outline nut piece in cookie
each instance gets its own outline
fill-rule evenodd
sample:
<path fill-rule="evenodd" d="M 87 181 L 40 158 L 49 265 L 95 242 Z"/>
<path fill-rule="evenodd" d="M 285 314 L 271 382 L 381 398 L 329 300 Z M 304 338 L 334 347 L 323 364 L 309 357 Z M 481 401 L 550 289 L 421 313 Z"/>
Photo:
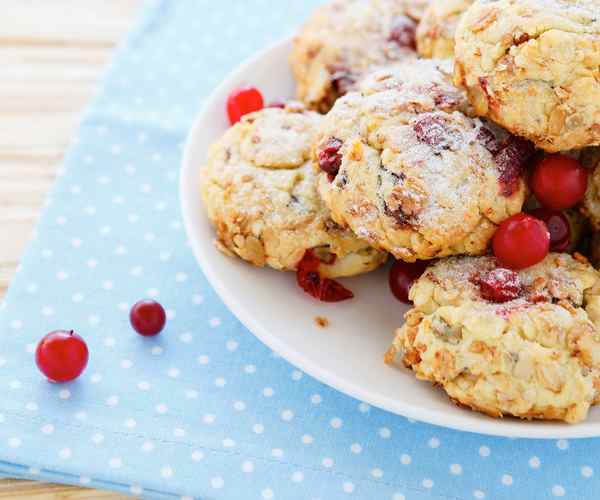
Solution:
<path fill-rule="evenodd" d="M 377 251 L 332 221 L 328 210 L 319 197 L 317 188 L 318 176 L 311 165 L 311 150 L 315 142 L 317 128 L 322 118 L 316 113 L 308 111 L 300 103 L 290 103 L 284 109 L 270 108 L 245 116 L 211 147 L 207 164 L 203 170 L 201 192 L 210 220 L 217 231 L 217 247 L 229 255 L 235 255 L 257 266 L 268 266 L 280 270 L 295 270 L 309 249 L 323 261 L 318 273 L 324 278 L 350 276 L 371 271 L 386 260 L 385 253 Z"/>
<path fill-rule="evenodd" d="M 476 0 L 432 0 L 423 15 L 416 32 L 417 48 L 419 55 L 426 58 L 437 58 L 442 59 L 454 57 L 455 34 L 459 22 L 462 16 L 473 3 Z"/>
<path fill-rule="evenodd" d="M 534 149 L 531 143 L 510 135 L 498 127 L 467 115 L 470 111 L 465 95 L 451 83 L 451 61 L 421 60 L 383 69 L 366 78 L 360 86 L 361 93 L 353 92 L 338 100 L 320 127 L 314 161 L 321 170 L 320 191 L 336 222 L 351 229 L 355 234 L 376 248 L 390 252 L 397 258 L 409 262 L 462 254 L 479 255 L 485 253 L 498 224 L 521 210 L 527 190 L 524 180 L 524 170 Z"/>
<path fill-rule="evenodd" d="M 415 307 L 407 313 L 405 326 L 401 327 L 385 360 L 391 362 L 400 355 L 405 366 L 413 370 L 417 378 L 439 384 L 456 404 L 497 417 L 509 415 L 527 419 L 563 420 L 572 423 L 584 420 L 591 405 L 600 403 L 600 274 L 583 259 L 577 260 L 567 254 L 550 254 L 542 263 L 519 272 L 498 268 L 494 257 L 456 257 L 437 262 L 413 285 L 410 295 Z"/>
<path fill-rule="evenodd" d="M 455 54 L 455 82 L 466 89 L 478 115 L 488 117 L 513 133 L 531 140 L 536 146 L 549 152 L 566 151 L 600 144 L 600 15 L 600 2 L 596 0 L 478 0 L 468 9 L 457 28 Z"/>
<path fill-rule="evenodd" d="M 338 97 L 355 88 L 357 82 L 369 69 L 416 57 L 415 32 L 417 24 L 427 4 L 427 0 L 333 0 L 316 10 L 295 39 L 291 59 L 291 65 L 298 84 L 298 97 L 311 108 L 326 113 Z"/>

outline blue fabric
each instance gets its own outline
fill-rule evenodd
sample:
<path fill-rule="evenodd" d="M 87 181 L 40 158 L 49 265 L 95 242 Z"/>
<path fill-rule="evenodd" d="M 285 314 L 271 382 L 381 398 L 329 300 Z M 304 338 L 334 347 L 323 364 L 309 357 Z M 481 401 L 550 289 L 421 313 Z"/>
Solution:
<path fill-rule="evenodd" d="M 206 283 L 187 245 L 178 208 L 177 179 L 183 140 L 204 99 L 231 69 L 258 49 L 291 32 L 318 1 L 232 0 L 163 0 L 146 5 L 140 23 L 116 56 L 102 89 L 85 118 L 31 246 L 5 302 L 0 323 L 0 469 L 4 474 L 107 488 L 159 498 L 242 499 L 346 499 L 423 500 L 427 499 L 600 498 L 598 440 L 556 441 L 509 440 L 456 432 L 418 423 L 372 408 L 318 383 L 270 352 L 236 320 Z M 74 328 L 86 338 L 92 354 L 88 369 L 77 382 L 61 386 L 48 384 L 36 371 L 32 351 L 43 333 L 59 328 Z M 142 339 L 128 325 L 127 307 L 143 296 L 155 296 L 170 310 L 167 330 L 157 339 Z"/>

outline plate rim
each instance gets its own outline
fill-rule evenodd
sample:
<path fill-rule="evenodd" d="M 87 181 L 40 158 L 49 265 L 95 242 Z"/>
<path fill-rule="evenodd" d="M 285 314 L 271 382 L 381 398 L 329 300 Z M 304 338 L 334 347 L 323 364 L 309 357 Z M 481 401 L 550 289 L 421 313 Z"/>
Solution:
<path fill-rule="evenodd" d="M 315 363 L 289 346 L 252 317 L 252 313 L 239 303 L 234 294 L 230 292 L 225 282 L 205 264 L 204 253 L 195 232 L 192 213 L 199 205 L 199 185 L 192 191 L 189 181 L 201 166 L 192 163 L 194 146 L 213 103 L 228 93 L 233 87 L 233 82 L 237 80 L 252 66 L 274 52 L 290 47 L 294 37 L 290 36 L 279 40 L 255 53 L 231 71 L 211 93 L 206 99 L 201 109 L 197 114 L 186 138 L 181 161 L 179 187 L 180 208 L 186 232 L 196 261 L 212 287 L 230 311 L 253 335 L 287 361 L 315 379 L 355 399 L 400 416 L 440 427 L 477 434 L 509 438 L 540 439 L 570 439 L 600 437 L 600 424 L 587 421 L 577 424 L 568 424 L 557 422 L 523 421 L 516 419 L 512 421 L 492 419 L 471 420 L 455 415 L 446 415 L 437 411 L 423 409 L 412 404 L 382 396 L 377 399 L 360 388 Z"/>

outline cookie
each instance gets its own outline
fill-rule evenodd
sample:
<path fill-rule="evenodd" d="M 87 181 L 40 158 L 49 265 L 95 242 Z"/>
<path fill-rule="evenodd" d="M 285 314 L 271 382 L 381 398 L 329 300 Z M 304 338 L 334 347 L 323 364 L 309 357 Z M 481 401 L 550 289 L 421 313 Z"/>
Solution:
<path fill-rule="evenodd" d="M 600 148 L 590 148 L 582 153 L 580 160 L 584 166 L 590 168 L 590 174 L 588 180 L 588 186 L 581 209 L 582 213 L 588 217 L 592 225 L 596 231 L 600 231 Z"/>
<path fill-rule="evenodd" d="M 406 59 L 416 58 L 415 33 L 417 24 L 427 4 L 427 0 L 334 0 L 317 9 L 295 38 L 291 59 L 291 65 L 298 84 L 298 98 L 311 108 L 326 113 L 337 99 L 355 87 L 357 81 L 370 69 Z"/>
<path fill-rule="evenodd" d="M 488 117 L 513 133 L 529 139 L 540 148 L 550 152 L 564 151 L 600 144 L 600 7 L 600 0 L 478 0 L 463 16 L 456 33 L 456 84 L 465 87 L 478 115 Z"/>
<path fill-rule="evenodd" d="M 600 274 L 581 257 L 579 261 L 567 254 L 551 254 L 539 264 L 518 273 L 497 267 L 494 257 L 456 257 L 441 261 L 430 267 L 409 291 L 415 307 L 407 313 L 405 325 L 398 330 L 393 344 L 386 357 L 388 364 L 400 355 L 405 366 L 413 370 L 418 378 L 441 386 L 456 404 L 497 417 L 508 415 L 529 419 L 563 420 L 572 423 L 584 420 L 591 405 L 600 402 Z"/>
<path fill-rule="evenodd" d="M 597 268 L 595 269 L 600 269 L 600 232 L 596 232 L 592 235 L 591 242 L 591 247 L 590 251 L 591 255 L 591 260 L 592 264 Z"/>
<path fill-rule="evenodd" d="M 397 258 L 410 262 L 458 254 L 478 255 L 485 252 L 498 224 L 521 210 L 527 191 L 522 171 L 533 149 L 531 144 L 511 136 L 499 128 L 467 115 L 468 105 L 463 93 L 450 83 L 451 61 L 420 60 L 379 71 L 362 83 L 360 93 L 353 92 L 338 100 L 321 125 L 314 161 L 321 170 L 320 191 L 336 223 L 349 227 L 358 236 L 376 248 L 390 252 Z"/>
<path fill-rule="evenodd" d="M 454 54 L 455 34 L 459 21 L 468 8 L 473 4 L 474 0 L 433 0 L 425 11 L 416 31 L 417 51 L 422 57 L 443 59 L 448 58 L 453 58 Z"/>
<path fill-rule="evenodd" d="M 331 220 L 328 210 L 319 198 L 317 187 L 318 177 L 311 164 L 311 151 L 322 116 L 306 110 L 300 103 L 291 103 L 284 109 L 266 109 L 243 117 L 242 121 L 231 128 L 210 150 L 207 164 L 202 173 L 202 195 L 210 220 L 216 229 L 218 247 L 229 255 L 234 255 L 257 266 L 268 266 L 281 271 L 295 270 L 307 250 L 314 249 L 323 261 L 319 271 L 322 276 L 331 278 L 355 275 L 373 270 L 386 260 L 386 255 L 373 249 Z"/>

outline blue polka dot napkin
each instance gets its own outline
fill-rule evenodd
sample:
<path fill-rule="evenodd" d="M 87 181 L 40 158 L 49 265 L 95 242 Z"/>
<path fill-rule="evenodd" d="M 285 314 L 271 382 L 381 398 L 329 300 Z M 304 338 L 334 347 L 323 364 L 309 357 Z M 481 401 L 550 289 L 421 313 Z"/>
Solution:
<path fill-rule="evenodd" d="M 553 441 L 508 440 L 457 432 L 405 420 L 345 396 L 304 375 L 261 344 L 228 311 L 204 279 L 187 244 L 179 212 L 177 184 L 182 145 L 192 120 L 209 93 L 238 62 L 296 28 L 318 1 L 235 0 L 164 0 L 147 3 L 138 26 L 117 54 L 100 93 L 86 115 L 22 266 L 4 304 L 0 322 L 0 469 L 4 474 L 113 489 L 154 498 L 246 500 L 254 499 L 363 500 L 600 498 L 599 440 Z M 33 353 L 37 341 L 46 331 L 72 327 L 85 337 L 92 353 L 86 373 L 75 383 L 51 386 L 35 369 Z M 168 328 L 156 339 L 138 337 L 128 325 L 128 308 L 143 296 L 158 298 L 168 310 Z"/>

